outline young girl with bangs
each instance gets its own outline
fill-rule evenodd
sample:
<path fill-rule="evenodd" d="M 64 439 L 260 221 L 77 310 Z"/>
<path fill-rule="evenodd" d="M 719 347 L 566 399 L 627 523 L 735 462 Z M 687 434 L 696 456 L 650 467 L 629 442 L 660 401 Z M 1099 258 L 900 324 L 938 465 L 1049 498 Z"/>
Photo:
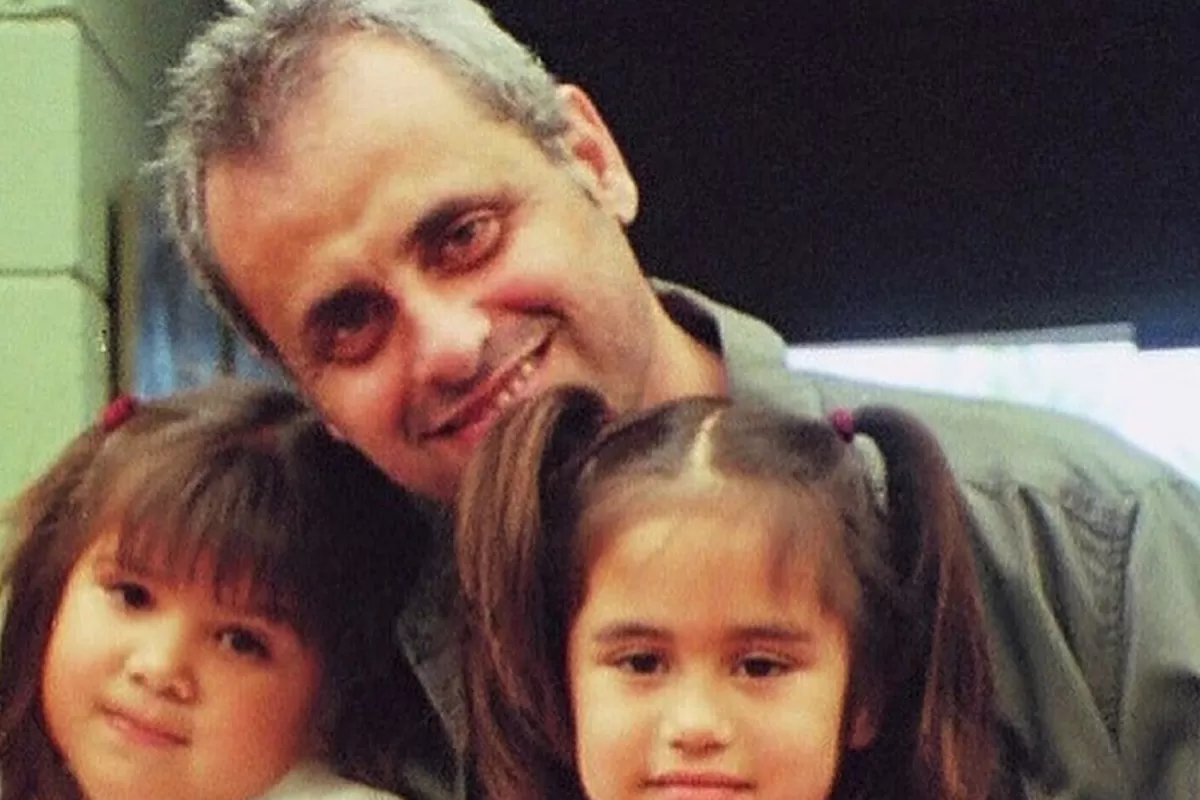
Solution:
<path fill-rule="evenodd" d="M 403 746 L 403 710 L 375 713 L 394 678 L 390 634 L 420 520 L 404 495 L 351 448 L 333 439 L 313 412 L 289 391 L 225 381 L 175 397 L 142 403 L 123 397 L 107 407 L 103 419 L 77 437 L 46 472 L 18 497 L 10 512 L 12 551 L 4 574 L 7 608 L 0 648 L 0 798 L 102 800 L 132 797 L 219 800 L 396 797 L 348 779 L 388 786 L 387 748 Z"/>
<path fill-rule="evenodd" d="M 815 799 L 977 800 L 988 796 L 994 756 L 991 676 L 963 502 L 938 445 L 923 425 L 903 412 L 877 407 L 837 413 L 830 421 L 803 419 L 712 398 L 692 398 L 611 421 L 601 399 L 590 390 L 566 388 L 519 406 L 498 423 L 473 459 L 460 497 L 456 545 L 466 609 L 465 672 L 477 777 L 490 798 L 623 800 L 634 797 Z M 881 458 L 882 482 L 870 464 Z"/>

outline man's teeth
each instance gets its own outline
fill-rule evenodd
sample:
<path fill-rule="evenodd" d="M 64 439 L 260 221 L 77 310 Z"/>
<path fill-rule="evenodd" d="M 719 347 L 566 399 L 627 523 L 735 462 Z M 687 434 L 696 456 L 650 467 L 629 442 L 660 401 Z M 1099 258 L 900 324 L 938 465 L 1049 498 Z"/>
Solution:
<path fill-rule="evenodd" d="M 515 399 L 521 395 L 535 369 L 532 356 L 521 362 L 510 381 L 494 395 L 491 406 L 494 411 L 502 410 L 512 404 Z"/>

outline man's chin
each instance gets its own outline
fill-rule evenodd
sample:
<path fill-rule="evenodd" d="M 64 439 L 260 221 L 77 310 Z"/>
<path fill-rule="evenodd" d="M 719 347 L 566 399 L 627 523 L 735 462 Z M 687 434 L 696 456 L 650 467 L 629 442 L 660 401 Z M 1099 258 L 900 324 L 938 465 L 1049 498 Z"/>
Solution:
<path fill-rule="evenodd" d="M 413 473 L 410 460 L 408 469 L 384 469 L 393 483 L 405 490 L 435 504 L 446 506 L 452 505 L 455 501 L 462 477 L 473 448 L 465 441 L 455 443 L 454 447 L 439 449 L 436 462 L 430 463 L 426 460 L 427 470 L 418 475 Z M 421 457 L 413 454 L 413 460 Z"/>

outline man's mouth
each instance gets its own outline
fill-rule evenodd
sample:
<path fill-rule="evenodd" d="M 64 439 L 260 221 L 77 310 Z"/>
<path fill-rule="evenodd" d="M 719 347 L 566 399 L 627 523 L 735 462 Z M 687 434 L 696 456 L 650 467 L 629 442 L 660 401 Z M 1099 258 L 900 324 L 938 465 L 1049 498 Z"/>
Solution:
<path fill-rule="evenodd" d="M 431 426 L 428 432 L 421 436 L 421 440 L 456 437 L 470 430 L 476 431 L 480 439 L 491 424 L 507 408 L 526 395 L 531 378 L 544 359 L 551 340 L 547 339 L 507 368 L 497 372 L 484 381 L 476 391 Z"/>

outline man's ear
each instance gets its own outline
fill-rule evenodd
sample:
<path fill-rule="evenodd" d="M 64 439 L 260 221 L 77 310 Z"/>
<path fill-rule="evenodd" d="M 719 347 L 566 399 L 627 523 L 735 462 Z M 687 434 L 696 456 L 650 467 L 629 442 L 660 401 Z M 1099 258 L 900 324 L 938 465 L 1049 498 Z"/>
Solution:
<path fill-rule="evenodd" d="M 578 86 L 563 84 L 556 89 L 570 128 L 563 136 L 564 151 L 569 160 L 569 169 L 602 209 L 610 213 L 624 225 L 631 223 L 636 216 L 638 208 L 638 189 L 616 142 L 589 96 Z"/>

